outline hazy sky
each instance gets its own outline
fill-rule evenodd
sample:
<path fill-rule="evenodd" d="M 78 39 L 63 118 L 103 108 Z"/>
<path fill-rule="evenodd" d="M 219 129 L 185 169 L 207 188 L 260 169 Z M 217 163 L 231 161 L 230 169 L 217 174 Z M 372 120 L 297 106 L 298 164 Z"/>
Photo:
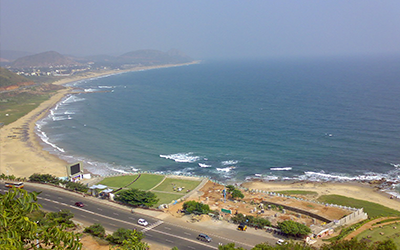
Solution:
<path fill-rule="evenodd" d="M 139 49 L 155 49 L 165 51 L 176 48 L 197 59 L 222 58 L 296 56 L 354 55 L 363 54 L 400 54 L 400 0 L 241 0 L 117 0 L 113 1 L 107 0 L 0 0 L 1 5 L 0 26 L 0 44 L 2 50 L 14 50 L 38 53 L 52 50 L 65 54 L 80 55 L 111 54 L 116 55 Z"/>

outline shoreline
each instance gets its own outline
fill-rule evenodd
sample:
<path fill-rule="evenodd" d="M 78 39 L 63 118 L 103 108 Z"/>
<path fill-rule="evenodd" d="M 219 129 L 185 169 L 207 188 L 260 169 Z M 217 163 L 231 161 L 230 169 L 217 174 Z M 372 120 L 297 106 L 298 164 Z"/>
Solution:
<path fill-rule="evenodd" d="M 36 108 L 14 122 L 0 128 L 0 173 L 7 175 L 13 175 L 17 177 L 28 177 L 35 173 L 50 174 L 59 177 L 67 176 L 66 166 L 70 164 L 54 155 L 45 150 L 41 144 L 42 140 L 38 136 L 35 131 L 37 121 L 45 117 L 51 109 L 55 106 L 67 95 L 73 93 L 73 88 L 68 87 L 58 91 L 47 100 L 43 102 Z M 181 64 L 170 64 L 155 66 L 141 66 L 123 70 L 108 70 L 97 72 L 89 72 L 85 74 L 67 77 L 51 83 L 57 85 L 63 85 L 74 82 L 112 75 L 131 72 L 156 69 L 183 66 L 201 63 L 198 61 L 193 61 L 193 62 Z"/>
<path fill-rule="evenodd" d="M 73 93 L 73 88 L 67 88 L 58 91 L 49 99 L 39 105 L 38 107 L 16 121 L 0 128 L 0 172 L 9 175 L 14 175 L 17 177 L 28 177 L 34 173 L 42 173 L 55 175 L 59 177 L 66 176 L 66 166 L 70 164 L 44 149 L 41 140 L 35 131 L 37 121 L 45 117 L 51 109 L 67 95 Z M 316 191 L 322 194 L 337 194 L 352 198 L 361 199 L 381 204 L 387 204 L 386 206 L 399 210 L 400 208 L 400 199 L 390 199 L 390 195 L 384 192 L 384 190 L 374 188 L 373 185 L 359 181 L 337 182 L 284 181 L 276 181 L 262 182 L 255 180 L 251 180 L 242 182 L 242 186 L 252 189 L 256 189 L 272 191 L 293 190 L 301 190 Z M 193 62 L 185 64 L 175 64 L 145 67 L 139 67 L 123 70 L 111 70 L 99 72 L 90 72 L 86 74 L 78 76 L 73 76 L 58 80 L 52 83 L 58 85 L 63 85 L 74 82 L 112 75 L 130 72 L 188 65 L 200 63 L 198 60 Z"/>

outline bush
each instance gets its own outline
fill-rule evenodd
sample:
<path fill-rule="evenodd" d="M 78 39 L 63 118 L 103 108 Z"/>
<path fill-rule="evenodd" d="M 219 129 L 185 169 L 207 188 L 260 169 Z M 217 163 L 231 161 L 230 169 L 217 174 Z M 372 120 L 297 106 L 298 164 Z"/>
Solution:
<path fill-rule="evenodd" d="M 92 225 L 88 227 L 87 226 L 84 230 L 84 233 L 88 233 L 94 236 L 101 237 L 99 238 L 104 238 L 105 234 L 105 230 L 103 226 L 101 224 L 97 223 Z"/>
<path fill-rule="evenodd" d="M 289 220 L 285 220 L 287 221 L 279 222 L 278 223 L 278 228 L 284 233 L 288 235 L 294 236 L 298 237 L 305 236 L 311 233 L 311 229 L 305 225 L 304 225 L 300 223 Z"/>
<path fill-rule="evenodd" d="M 122 244 L 127 241 L 135 243 L 139 243 L 143 238 L 143 233 L 140 232 L 136 230 L 132 230 L 123 228 L 119 228 L 119 229 L 112 234 L 113 235 L 109 235 L 105 238 L 110 242 L 116 244 Z"/>
<path fill-rule="evenodd" d="M 81 192 L 85 193 L 90 189 L 87 186 L 81 183 L 68 181 L 68 182 L 65 183 L 67 189 Z"/>
<path fill-rule="evenodd" d="M 245 223 L 246 224 L 253 227 L 263 228 L 265 226 L 271 226 L 271 222 L 267 219 L 261 217 L 247 216 L 242 215 L 244 214 L 239 213 L 232 218 L 232 221 L 237 224 Z"/>
<path fill-rule="evenodd" d="M 195 201 L 188 201 L 183 204 L 183 208 L 186 212 L 187 214 L 196 213 L 203 214 L 207 214 L 211 212 L 211 210 L 209 207 L 209 205 L 200 203 Z"/>
<path fill-rule="evenodd" d="M 29 178 L 30 181 L 32 182 L 45 183 L 49 183 L 57 185 L 61 182 L 61 180 L 55 176 L 48 174 L 42 174 L 34 173 L 36 174 L 32 174 Z"/>

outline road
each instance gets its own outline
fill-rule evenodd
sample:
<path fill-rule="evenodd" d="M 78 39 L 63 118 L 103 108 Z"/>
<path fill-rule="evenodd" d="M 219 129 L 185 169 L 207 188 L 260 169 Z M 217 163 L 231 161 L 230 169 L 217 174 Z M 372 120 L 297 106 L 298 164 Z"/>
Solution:
<path fill-rule="evenodd" d="M 30 192 L 32 191 L 41 192 L 38 198 L 38 202 L 42 205 L 44 210 L 54 212 L 65 209 L 69 209 L 74 215 L 74 220 L 82 223 L 87 226 L 96 223 L 100 223 L 109 232 L 113 232 L 120 228 L 136 229 L 142 231 L 145 237 L 144 241 L 150 243 L 154 243 L 166 246 L 170 248 L 175 246 L 182 250 L 186 249 L 190 250 L 201 249 L 218 249 L 218 244 L 225 244 L 233 242 L 238 246 L 248 249 L 259 243 L 266 242 L 273 244 L 278 240 L 268 233 L 260 231 L 255 234 L 245 232 L 237 231 L 232 224 L 232 228 L 203 227 L 200 225 L 189 223 L 183 223 L 172 218 L 166 218 L 162 220 L 148 214 L 138 212 L 137 208 L 133 214 L 129 209 L 105 200 L 101 200 L 93 197 L 83 197 L 82 195 L 45 185 L 26 183 L 25 189 Z M 196 238 L 199 233 L 204 233 L 212 237 L 212 242 L 208 243 L 199 241 Z M 137 224 L 138 218 L 145 218 L 150 224 L 145 227 Z M 82 201 L 85 205 L 82 209 L 73 205 L 78 201 Z M 1 187 L 5 187 L 2 182 Z"/>

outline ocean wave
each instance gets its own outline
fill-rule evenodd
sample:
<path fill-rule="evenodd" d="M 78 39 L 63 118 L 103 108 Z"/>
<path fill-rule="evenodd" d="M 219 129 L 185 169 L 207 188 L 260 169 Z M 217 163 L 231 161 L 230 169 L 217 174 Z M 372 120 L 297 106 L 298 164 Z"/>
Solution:
<path fill-rule="evenodd" d="M 397 164 L 391 163 L 389 164 L 396 168 L 400 168 L 400 164 Z"/>
<path fill-rule="evenodd" d="M 202 168 L 208 168 L 212 167 L 212 165 L 208 165 L 203 163 L 198 163 L 198 165 Z"/>
<path fill-rule="evenodd" d="M 168 155 L 160 155 L 161 159 L 162 158 L 173 160 L 176 162 L 188 163 L 192 163 L 197 161 L 201 158 L 198 156 L 194 156 L 192 152 L 188 152 L 190 153 L 180 153 Z"/>
<path fill-rule="evenodd" d="M 226 161 L 222 161 L 221 164 L 225 166 L 228 165 L 234 165 L 238 163 L 238 161 L 236 160 L 228 160 Z"/>
<path fill-rule="evenodd" d="M 87 89 L 84 89 L 84 92 L 97 92 L 100 90 L 96 89 L 91 88 Z"/>
<path fill-rule="evenodd" d="M 292 170 L 292 167 L 273 167 L 275 168 L 270 168 L 271 171 L 288 171 Z"/>
<path fill-rule="evenodd" d="M 115 88 L 115 86 L 98 86 L 98 88 L 104 88 L 108 89 Z"/>
<path fill-rule="evenodd" d="M 50 142 L 49 138 L 45 132 L 41 131 L 40 126 L 36 126 L 36 132 L 37 134 L 44 143 L 50 146 L 54 149 L 59 151 L 60 152 L 64 153 L 66 151 L 63 148 L 59 147 L 53 143 Z"/>
<path fill-rule="evenodd" d="M 230 172 L 230 171 L 235 169 L 235 167 L 231 166 L 232 167 L 220 168 L 216 168 L 216 170 L 222 172 L 226 172 L 226 173 Z"/>

